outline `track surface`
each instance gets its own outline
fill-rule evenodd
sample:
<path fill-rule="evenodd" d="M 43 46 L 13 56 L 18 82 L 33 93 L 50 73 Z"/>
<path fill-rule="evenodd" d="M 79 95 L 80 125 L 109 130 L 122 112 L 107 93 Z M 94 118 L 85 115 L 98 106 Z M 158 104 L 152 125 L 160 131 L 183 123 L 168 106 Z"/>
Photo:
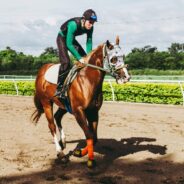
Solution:
<path fill-rule="evenodd" d="M 172 184 L 176 183 L 180 184 L 184 183 L 184 108 L 180 106 L 148 105 L 144 104 L 114 103 L 105 102 L 100 111 L 100 120 L 98 130 L 98 135 L 99 141 L 95 149 L 95 156 L 97 163 L 97 167 L 92 170 L 88 169 L 86 165 L 87 157 L 80 158 L 70 157 L 70 162 L 64 165 L 58 162 L 56 158 L 55 147 L 44 116 L 42 116 L 37 126 L 33 125 L 30 121 L 30 116 L 34 110 L 33 101 L 32 97 L 24 97 L 0 96 L 0 184 L 13 183 L 35 184 L 40 183 L 95 183 L 105 183 L 148 184 L 158 184 L 163 183 Z M 65 151 L 66 154 L 74 148 L 83 144 L 84 136 L 82 131 L 72 115 L 67 114 L 63 119 L 63 125 L 67 140 L 67 147 Z"/>

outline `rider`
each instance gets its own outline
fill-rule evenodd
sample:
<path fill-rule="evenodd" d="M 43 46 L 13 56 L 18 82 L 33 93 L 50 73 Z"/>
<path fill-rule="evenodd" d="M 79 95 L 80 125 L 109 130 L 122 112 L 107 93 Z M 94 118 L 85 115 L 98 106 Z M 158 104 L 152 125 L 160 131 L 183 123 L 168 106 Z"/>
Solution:
<path fill-rule="evenodd" d="M 63 24 L 61 25 L 60 30 L 57 37 L 57 44 L 59 52 L 59 59 L 61 64 L 60 67 L 59 71 L 57 89 L 55 95 L 56 96 L 62 97 L 63 95 L 62 89 L 64 81 L 71 67 L 70 63 L 70 59 L 68 54 L 68 50 L 69 50 L 71 54 L 75 57 L 75 59 L 83 63 L 84 62 L 82 57 L 86 56 L 92 49 L 92 44 L 93 26 L 96 21 L 97 21 L 97 17 L 95 11 L 91 9 L 89 9 L 84 12 L 82 17 L 78 17 L 72 18 L 67 21 Z M 86 47 L 86 53 L 84 50 L 80 44 L 79 44 L 75 38 L 77 35 L 87 34 Z"/>

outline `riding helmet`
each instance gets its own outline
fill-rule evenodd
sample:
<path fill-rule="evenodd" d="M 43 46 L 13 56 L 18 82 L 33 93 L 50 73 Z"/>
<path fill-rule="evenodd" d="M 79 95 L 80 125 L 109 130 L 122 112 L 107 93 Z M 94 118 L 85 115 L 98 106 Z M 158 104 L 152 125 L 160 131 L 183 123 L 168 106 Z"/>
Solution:
<path fill-rule="evenodd" d="M 86 20 L 98 21 L 97 20 L 97 16 L 94 10 L 90 9 L 86 10 L 83 14 L 83 18 Z"/>

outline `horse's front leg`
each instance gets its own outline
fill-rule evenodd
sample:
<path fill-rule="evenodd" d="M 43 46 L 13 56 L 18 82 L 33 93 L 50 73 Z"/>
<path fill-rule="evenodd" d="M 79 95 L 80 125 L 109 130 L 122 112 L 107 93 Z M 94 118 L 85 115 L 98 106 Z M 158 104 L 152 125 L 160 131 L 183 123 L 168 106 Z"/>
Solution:
<path fill-rule="evenodd" d="M 94 145 L 96 144 L 98 140 L 97 133 L 98 122 L 99 118 L 98 113 L 98 109 L 96 108 L 92 108 L 94 109 L 86 110 L 86 114 L 88 122 L 89 128 L 90 130 L 93 134 Z"/>
<path fill-rule="evenodd" d="M 56 147 L 56 150 L 58 158 L 62 160 L 64 162 L 66 162 L 65 156 L 62 150 L 60 145 L 59 144 L 56 133 L 56 127 L 54 121 L 52 106 L 49 104 L 45 104 L 47 105 L 43 105 L 45 114 L 48 121 L 48 125 L 50 130 L 53 137 L 54 142 Z"/>
<path fill-rule="evenodd" d="M 88 154 L 88 161 L 87 163 L 88 167 L 92 168 L 93 167 L 96 165 L 94 159 L 94 147 L 93 134 L 90 130 L 87 124 L 87 122 L 86 118 L 87 118 L 84 111 L 81 107 L 79 107 L 74 111 L 74 115 L 78 123 L 83 130 L 86 138 L 86 142 L 87 146 L 82 150 L 76 150 L 76 152 L 74 152 L 74 155 L 77 156 L 84 156 Z"/>
<path fill-rule="evenodd" d="M 94 145 L 98 142 L 97 131 L 99 118 L 99 114 L 98 114 L 100 109 L 102 105 L 103 99 L 103 95 L 102 91 L 99 91 L 99 92 L 96 98 L 95 97 L 93 104 L 94 102 L 94 106 L 93 107 L 86 110 L 86 114 L 89 125 L 90 130 L 93 132 Z"/>

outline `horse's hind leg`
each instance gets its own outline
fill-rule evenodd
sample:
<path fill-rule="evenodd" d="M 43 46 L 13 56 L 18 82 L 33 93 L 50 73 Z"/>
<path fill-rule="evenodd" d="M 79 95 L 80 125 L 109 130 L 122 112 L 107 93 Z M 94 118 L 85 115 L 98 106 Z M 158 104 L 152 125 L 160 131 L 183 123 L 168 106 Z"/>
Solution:
<path fill-rule="evenodd" d="M 61 122 L 63 116 L 67 111 L 63 109 L 59 108 L 57 108 L 59 109 L 55 112 L 54 117 L 60 133 L 60 139 L 59 143 L 62 149 L 65 149 L 66 147 L 66 141 L 65 136 Z"/>
<path fill-rule="evenodd" d="M 56 148 L 57 153 L 58 157 L 63 157 L 64 155 L 64 154 L 61 149 L 61 146 L 59 145 L 56 133 L 56 127 L 54 122 L 53 111 L 52 104 L 47 101 L 47 103 L 43 103 L 43 106 L 46 117 L 48 121 L 48 125 L 50 130 L 53 137 Z"/>

